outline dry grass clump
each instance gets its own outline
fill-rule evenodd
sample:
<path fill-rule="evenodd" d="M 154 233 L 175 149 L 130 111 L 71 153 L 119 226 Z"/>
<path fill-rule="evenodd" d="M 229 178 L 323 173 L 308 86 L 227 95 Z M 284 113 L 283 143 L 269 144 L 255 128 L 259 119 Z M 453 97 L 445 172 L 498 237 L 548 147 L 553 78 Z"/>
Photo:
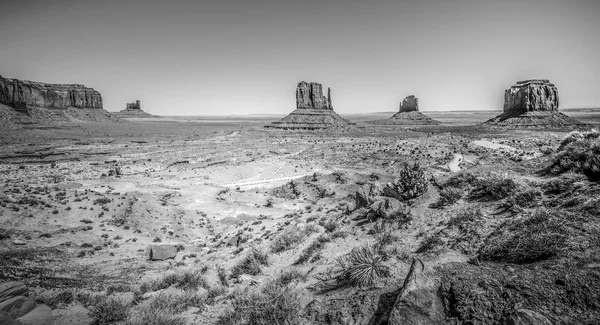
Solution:
<path fill-rule="evenodd" d="M 321 235 L 316 239 L 307 247 L 303 251 L 294 263 L 296 265 L 302 264 L 308 261 L 312 258 L 316 257 L 317 255 L 323 248 L 327 242 L 331 241 L 331 238 L 327 235 Z"/>
<path fill-rule="evenodd" d="M 271 244 L 270 248 L 273 253 L 277 253 L 285 251 L 290 249 L 296 246 L 304 241 L 306 237 L 306 231 L 296 228 L 292 228 L 284 232 L 276 237 Z"/>
<path fill-rule="evenodd" d="M 437 202 L 431 204 L 431 208 L 441 208 L 455 204 L 458 201 L 463 197 L 464 191 L 460 188 L 451 186 L 447 186 L 442 188 L 439 192 L 439 198 Z"/>
<path fill-rule="evenodd" d="M 282 286 L 286 286 L 292 282 L 296 280 L 300 280 L 305 278 L 305 275 L 299 270 L 295 268 L 293 268 L 286 270 L 282 271 L 274 281 L 278 284 Z"/>
<path fill-rule="evenodd" d="M 508 197 L 504 203 L 499 207 L 510 211 L 514 213 L 521 212 L 525 209 L 529 208 L 533 208 L 539 205 L 541 200 L 542 200 L 543 194 L 541 190 L 537 188 L 533 188 L 515 193 Z"/>
<path fill-rule="evenodd" d="M 93 320 L 91 324 L 94 325 L 103 325 L 114 324 L 124 320 L 127 318 L 128 307 L 120 301 L 116 299 L 110 298 L 106 298 L 101 301 L 89 309 L 89 314 Z"/>
<path fill-rule="evenodd" d="M 419 164 L 415 162 L 413 165 L 405 164 L 402 166 L 399 172 L 399 177 L 392 182 L 387 184 L 383 191 L 386 196 L 392 197 L 401 200 L 407 201 L 421 196 L 427 192 L 429 182 L 425 174 L 425 169 Z"/>
<path fill-rule="evenodd" d="M 437 234 L 432 234 L 424 239 L 421 243 L 420 245 L 415 252 L 419 254 L 429 252 L 433 250 L 437 247 L 444 243 L 443 242 L 439 237 Z"/>
<path fill-rule="evenodd" d="M 186 290 L 195 290 L 201 287 L 208 289 L 208 284 L 205 278 L 202 274 L 200 270 L 186 270 L 165 275 L 161 278 L 154 280 L 142 283 L 140 287 L 140 294 L 143 294 L 147 292 L 153 292 L 173 286 Z"/>
<path fill-rule="evenodd" d="M 580 173 L 584 175 L 591 181 L 600 181 L 600 132 L 595 130 L 590 132 L 576 136 L 570 136 L 564 139 L 559 148 L 558 153 L 553 157 L 550 166 L 544 171 L 551 174 L 560 174 L 568 172 Z"/>
<path fill-rule="evenodd" d="M 319 221 L 319 225 L 324 228 L 326 232 L 331 233 L 335 231 L 339 225 L 335 220 L 331 219 L 327 219 L 325 220 L 321 220 Z"/>
<path fill-rule="evenodd" d="M 219 318 L 217 324 L 222 325 L 259 325 L 282 324 L 296 324 L 300 323 L 300 317 L 301 307 L 298 295 L 295 291 L 287 286 L 272 280 L 266 284 L 261 288 L 249 287 L 242 290 L 238 290 L 231 295 L 232 299 L 232 305 Z"/>
<path fill-rule="evenodd" d="M 482 260 L 500 261 L 521 264 L 530 263 L 551 258 L 559 254 L 564 247 L 568 236 L 568 229 L 565 223 L 565 218 L 559 211 L 543 209 L 538 210 L 523 218 L 506 222 L 493 234 L 488 239 L 486 243 L 479 253 Z"/>
<path fill-rule="evenodd" d="M 192 307 L 203 308 L 206 297 L 193 291 L 179 291 L 170 292 L 162 292 L 147 301 L 143 302 L 136 306 L 130 309 L 124 325 L 181 325 L 186 324 L 185 318 L 177 315 Z"/>
<path fill-rule="evenodd" d="M 465 171 L 461 171 L 447 179 L 443 184 L 442 187 L 452 187 L 462 189 L 464 189 L 475 184 L 478 178 L 473 174 Z"/>
<path fill-rule="evenodd" d="M 503 199 L 514 193 L 517 189 L 517 183 L 511 178 L 493 173 L 492 173 L 484 177 L 480 178 L 475 181 L 474 186 L 469 192 L 468 197 L 470 200 L 479 201 L 494 201 Z"/>
<path fill-rule="evenodd" d="M 268 266 L 269 264 L 268 260 L 269 256 L 268 253 L 259 250 L 254 247 L 250 253 L 231 269 L 231 278 L 236 278 L 240 275 L 245 274 L 252 275 L 256 275 L 260 274 L 262 270 L 262 266 Z"/>
<path fill-rule="evenodd" d="M 450 227 L 454 227 L 463 228 L 464 225 L 471 224 L 475 223 L 483 218 L 484 216 L 480 208 L 470 208 L 468 209 L 464 209 L 460 211 L 455 215 L 450 218 L 446 224 Z"/>
<path fill-rule="evenodd" d="M 349 253 L 336 259 L 336 266 L 328 271 L 315 277 L 320 281 L 318 286 L 320 290 L 325 291 L 333 290 L 339 288 L 349 286 L 355 286 L 366 287 L 371 286 L 380 278 L 389 276 L 390 270 L 384 263 L 384 258 L 378 251 L 368 244 L 363 246 L 355 248 Z"/>

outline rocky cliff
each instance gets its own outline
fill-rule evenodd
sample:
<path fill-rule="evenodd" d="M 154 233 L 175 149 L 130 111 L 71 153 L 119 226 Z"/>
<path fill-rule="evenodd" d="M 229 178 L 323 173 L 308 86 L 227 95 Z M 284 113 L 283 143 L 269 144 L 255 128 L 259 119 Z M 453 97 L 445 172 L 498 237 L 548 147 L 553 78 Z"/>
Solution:
<path fill-rule="evenodd" d="M 5 78 L 0 75 L 0 102 L 17 110 L 25 110 L 35 108 L 62 109 L 73 108 L 84 108 L 103 109 L 102 98 L 99 92 L 91 88 L 76 84 L 50 84 L 39 82 Z"/>
<path fill-rule="evenodd" d="M 399 112 L 406 112 L 417 111 L 419 110 L 418 103 L 418 99 L 413 95 L 409 95 L 411 96 L 408 96 L 400 103 Z"/>
<path fill-rule="evenodd" d="M 141 102 L 140 100 L 136 100 L 135 102 L 130 103 L 126 103 L 126 108 L 123 110 L 114 113 L 117 117 L 126 119 L 129 118 L 140 118 L 155 117 L 155 116 L 146 112 L 141 109 Z"/>
<path fill-rule="evenodd" d="M 141 111 L 141 104 L 140 100 L 136 100 L 136 102 L 130 103 L 126 103 L 126 111 Z"/>
<path fill-rule="evenodd" d="M 296 101 L 298 109 L 322 109 L 333 110 L 331 99 L 331 91 L 328 87 L 328 97 L 324 96 L 322 92 L 322 85 L 318 83 L 314 82 L 308 82 L 302 81 L 298 83 L 296 90 Z"/>

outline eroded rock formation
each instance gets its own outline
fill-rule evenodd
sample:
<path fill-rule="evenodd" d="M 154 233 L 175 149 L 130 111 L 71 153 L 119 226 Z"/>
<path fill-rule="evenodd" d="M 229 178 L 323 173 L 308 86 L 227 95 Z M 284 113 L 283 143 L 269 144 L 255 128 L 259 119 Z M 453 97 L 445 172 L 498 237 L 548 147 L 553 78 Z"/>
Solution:
<path fill-rule="evenodd" d="M 355 124 L 343 118 L 334 112 L 331 100 L 331 89 L 328 87 L 328 96 L 323 96 L 321 84 L 314 82 L 308 82 L 302 81 L 298 83 L 296 90 L 296 109 L 290 114 L 279 121 L 270 124 L 264 127 L 270 128 L 287 129 L 325 129 L 335 127 L 342 127 Z"/>
<path fill-rule="evenodd" d="M 432 119 L 429 117 L 419 112 L 419 102 L 418 98 L 413 95 L 405 97 L 399 106 L 399 112 L 393 115 L 391 118 L 383 120 L 369 121 L 368 124 L 385 125 L 435 125 L 440 124 L 440 122 Z"/>
<path fill-rule="evenodd" d="M 536 128 L 540 127 L 551 128 L 559 127 L 559 128 L 577 125 L 581 125 L 582 123 L 564 114 L 558 112 L 559 104 L 559 99 L 557 87 L 547 79 L 532 79 L 531 80 L 519 81 L 514 85 L 505 91 L 505 97 L 503 113 L 496 117 L 485 122 L 490 125 L 520 128 Z"/>
<path fill-rule="evenodd" d="M 101 94 L 96 90 L 77 84 L 54 84 L 14 79 L 4 78 L 0 76 L 0 103 L 1 103 L 19 110 L 24 110 L 36 108 L 61 109 L 76 108 L 85 108 L 102 109 L 103 106 Z"/>
<path fill-rule="evenodd" d="M 419 107 L 418 100 L 414 95 L 409 95 L 411 96 L 408 96 L 400 103 L 399 112 L 404 112 L 419 111 Z"/>
<path fill-rule="evenodd" d="M 131 103 L 127 103 L 126 106 L 126 110 L 129 111 L 137 111 L 141 110 L 141 104 L 140 100 L 136 100 L 136 102 Z"/>
<path fill-rule="evenodd" d="M 302 81 L 298 83 L 296 90 L 296 99 L 297 109 L 324 109 L 333 110 L 331 100 L 331 90 L 332 89 L 328 88 L 328 97 L 323 96 L 322 89 L 322 85 L 318 83 L 314 82 L 308 82 Z"/>

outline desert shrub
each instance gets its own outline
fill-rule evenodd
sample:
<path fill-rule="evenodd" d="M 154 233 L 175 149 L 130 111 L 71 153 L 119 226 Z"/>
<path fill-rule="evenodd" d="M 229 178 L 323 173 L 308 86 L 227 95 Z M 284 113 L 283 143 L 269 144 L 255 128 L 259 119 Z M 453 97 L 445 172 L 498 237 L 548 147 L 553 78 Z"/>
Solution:
<path fill-rule="evenodd" d="M 566 146 L 572 143 L 584 140 L 591 140 L 596 139 L 600 137 L 600 133 L 598 129 L 593 129 L 588 132 L 572 131 L 562 139 L 557 150 L 560 151 L 565 150 Z"/>
<path fill-rule="evenodd" d="M 232 268 L 231 273 L 231 277 L 236 278 L 241 274 L 258 275 L 262 270 L 262 266 L 269 266 L 268 257 L 268 253 L 260 251 L 258 249 L 254 249 L 237 264 Z"/>
<path fill-rule="evenodd" d="M 558 177 L 549 181 L 549 182 L 543 185 L 542 188 L 545 194 L 557 194 L 568 193 L 573 192 L 578 183 L 583 181 L 587 181 L 587 178 L 583 175 L 571 172 L 566 172 Z"/>
<path fill-rule="evenodd" d="M 217 286 L 212 286 L 208 289 L 207 298 L 209 299 L 213 299 L 220 296 L 224 295 L 227 291 L 226 287 L 221 285 L 215 285 Z"/>
<path fill-rule="evenodd" d="M 507 198 L 507 199 L 500 207 L 515 213 L 522 211 L 527 208 L 532 208 L 538 206 L 543 195 L 541 190 L 535 188 L 515 193 Z"/>
<path fill-rule="evenodd" d="M 457 213 L 448 220 L 447 224 L 450 228 L 455 226 L 460 228 L 463 225 L 476 222 L 482 219 L 484 216 L 480 208 L 468 208 L 457 212 Z"/>
<path fill-rule="evenodd" d="M 504 224 L 493 234 L 489 238 L 480 252 L 480 258 L 483 260 L 500 261 L 521 264 L 530 263 L 550 258 L 558 255 L 563 248 L 568 237 L 567 229 L 564 216 L 557 211 L 543 209 L 538 210 L 523 218 L 509 221 Z"/>
<path fill-rule="evenodd" d="M 199 307 L 201 310 L 204 306 L 204 296 L 192 291 L 178 291 L 169 293 L 160 293 L 154 297 L 148 302 L 137 306 L 132 309 L 124 325 L 186 325 L 185 318 L 176 315 L 185 311 L 190 307 Z"/>
<path fill-rule="evenodd" d="M 513 179 L 493 173 L 485 177 L 479 179 L 475 182 L 474 187 L 469 191 L 468 197 L 470 200 L 487 201 L 493 201 L 503 199 L 512 194 L 517 188 L 517 184 Z"/>
<path fill-rule="evenodd" d="M 337 239 L 338 238 L 345 238 L 349 236 L 349 233 L 345 231 L 336 231 L 330 235 L 330 239 L 333 240 Z"/>
<path fill-rule="evenodd" d="M 274 281 L 278 284 L 282 286 L 286 286 L 295 280 L 304 278 L 304 274 L 299 270 L 295 268 L 292 268 L 281 272 Z"/>
<path fill-rule="evenodd" d="M 56 291 L 58 290 L 49 290 L 37 295 L 36 300 L 37 303 L 44 304 L 48 306 L 52 309 L 56 309 L 59 304 L 69 304 L 75 300 L 75 296 L 72 290 L 66 289 Z"/>
<path fill-rule="evenodd" d="M 384 190 L 384 195 L 401 200 L 410 200 L 421 196 L 428 190 L 428 181 L 425 173 L 425 169 L 415 162 L 413 165 L 405 164 L 399 169 L 399 177 L 392 182 L 387 184 Z"/>
<path fill-rule="evenodd" d="M 270 248 L 273 253 L 278 253 L 292 248 L 303 242 L 307 234 L 304 231 L 297 228 L 292 229 L 288 230 L 276 237 L 271 244 Z"/>
<path fill-rule="evenodd" d="M 228 277 L 227 272 L 227 270 L 222 266 L 218 266 L 217 269 L 217 274 L 219 281 L 220 282 L 222 286 L 228 287 L 229 286 L 227 278 Z"/>
<path fill-rule="evenodd" d="M 443 242 L 439 237 L 437 234 L 432 234 L 424 239 L 421 243 L 420 245 L 415 252 L 416 253 L 425 253 L 431 251 L 440 245 L 444 243 Z"/>
<path fill-rule="evenodd" d="M 457 187 L 448 186 L 442 188 L 439 192 L 439 197 L 438 201 L 432 204 L 431 207 L 436 208 L 440 208 L 452 205 L 462 198 L 464 193 L 462 189 Z"/>
<path fill-rule="evenodd" d="M 377 241 L 376 247 L 380 248 L 384 248 L 389 245 L 398 240 L 399 238 L 398 236 L 394 234 L 394 230 L 393 228 L 388 226 L 385 230 L 381 232 L 376 235 Z"/>
<path fill-rule="evenodd" d="M 326 232 L 330 233 L 334 232 L 337 228 L 339 224 L 334 220 L 332 219 L 329 219 L 325 220 L 321 220 L 318 224 L 324 228 Z"/>
<path fill-rule="evenodd" d="M 133 313 L 129 316 L 124 325 L 187 325 L 185 318 L 160 310 L 151 309 L 147 308 L 139 308 Z"/>
<path fill-rule="evenodd" d="M 315 277 L 321 282 L 319 286 L 321 290 L 326 291 L 347 286 L 371 286 L 380 278 L 389 276 L 389 268 L 383 264 L 384 259 L 373 247 L 367 244 L 367 245 L 355 248 L 349 253 L 336 259 L 337 266 Z"/>
<path fill-rule="evenodd" d="M 106 198 L 102 197 L 104 198 L 99 198 L 94 200 L 93 203 L 95 205 L 103 205 L 111 202 L 112 200 L 108 198 Z"/>
<path fill-rule="evenodd" d="M 231 307 L 224 312 L 219 318 L 217 324 L 222 325 L 257 325 L 280 324 L 296 324 L 300 323 L 300 317 L 301 307 L 298 294 L 293 290 L 274 281 L 265 284 L 262 288 L 258 289 L 252 287 L 237 291 L 232 295 L 233 299 Z"/>
<path fill-rule="evenodd" d="M 600 181 L 600 138 L 596 137 L 591 137 L 589 138 L 584 138 L 578 141 L 571 142 L 565 145 L 553 158 L 549 167 L 547 167 L 545 171 L 552 174 L 560 174 L 568 172 L 580 173 L 586 176 L 591 181 Z"/>
<path fill-rule="evenodd" d="M 89 308 L 89 314 L 93 320 L 91 324 L 94 325 L 103 325 L 114 324 L 124 320 L 127 318 L 127 313 L 128 307 L 124 304 L 118 300 L 111 298 L 106 298 L 97 304 Z"/>
<path fill-rule="evenodd" d="M 199 270 L 188 270 L 167 274 L 161 278 L 145 282 L 142 283 L 140 287 L 140 293 L 153 292 L 173 286 L 186 290 L 195 290 L 200 287 L 209 288 L 206 280 Z"/>
<path fill-rule="evenodd" d="M 452 187 L 461 189 L 465 189 L 467 187 L 472 185 L 476 183 L 477 178 L 476 176 L 469 172 L 463 172 L 465 171 L 457 173 L 449 178 L 444 182 L 442 187 Z"/>

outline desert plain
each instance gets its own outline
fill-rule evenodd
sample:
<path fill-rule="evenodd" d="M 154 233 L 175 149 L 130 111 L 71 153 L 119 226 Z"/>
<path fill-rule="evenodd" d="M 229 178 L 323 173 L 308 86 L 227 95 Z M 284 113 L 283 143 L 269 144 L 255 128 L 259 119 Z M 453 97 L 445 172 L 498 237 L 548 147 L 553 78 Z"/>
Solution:
<path fill-rule="evenodd" d="M 39 302 L 51 307 L 55 324 L 398 324 L 410 319 L 412 324 L 494 324 L 524 319 L 540 324 L 595 324 L 600 318 L 600 189 L 596 180 L 579 173 L 547 172 L 560 153 L 561 142 L 574 130 L 514 130 L 479 125 L 499 112 L 427 112 L 442 125 L 416 126 L 373 126 L 364 122 L 389 117 L 391 113 L 347 115 L 357 126 L 330 130 L 276 130 L 263 127 L 280 116 L 128 118 L 116 123 L 76 123 L 0 130 L 0 281 L 21 281 Z M 564 113 L 589 124 L 578 129 L 585 134 L 600 124 L 600 111 L 575 109 Z M 394 189 L 401 177 L 412 178 L 415 194 L 391 200 L 385 189 Z M 148 253 L 153 245 L 175 247 L 176 252 L 164 260 Z"/>

